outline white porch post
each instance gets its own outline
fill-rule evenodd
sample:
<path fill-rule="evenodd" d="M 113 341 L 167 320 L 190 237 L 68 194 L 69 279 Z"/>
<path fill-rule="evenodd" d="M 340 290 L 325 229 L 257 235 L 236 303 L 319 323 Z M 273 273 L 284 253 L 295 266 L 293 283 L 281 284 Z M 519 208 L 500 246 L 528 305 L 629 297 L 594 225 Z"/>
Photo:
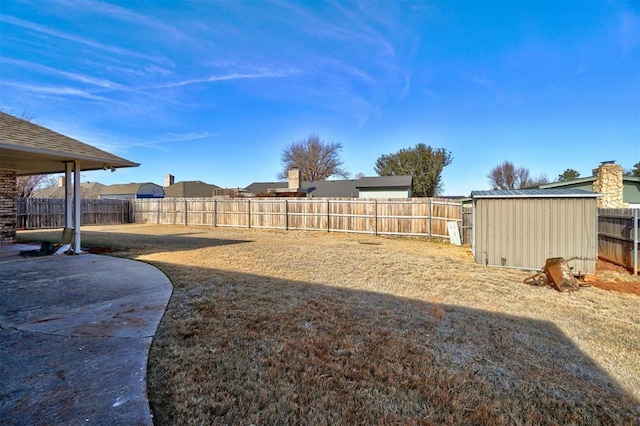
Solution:
<path fill-rule="evenodd" d="M 72 250 L 77 254 L 81 253 L 81 205 L 80 182 L 80 165 L 79 161 L 75 160 L 74 163 L 74 221 L 73 225 L 74 229 L 74 240 Z"/>
<path fill-rule="evenodd" d="M 64 180 L 65 190 L 65 199 L 64 222 L 66 228 L 72 228 L 72 188 L 71 173 L 73 165 L 72 162 L 65 162 L 65 176 Z"/>

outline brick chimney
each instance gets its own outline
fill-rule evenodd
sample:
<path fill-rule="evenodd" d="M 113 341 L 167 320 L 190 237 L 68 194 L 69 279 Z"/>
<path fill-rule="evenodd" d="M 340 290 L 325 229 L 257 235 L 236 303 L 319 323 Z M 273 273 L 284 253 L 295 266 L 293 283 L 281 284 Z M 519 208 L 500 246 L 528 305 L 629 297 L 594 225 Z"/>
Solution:
<path fill-rule="evenodd" d="M 596 178 L 593 184 L 593 191 L 604 196 L 597 198 L 597 207 L 602 208 L 627 208 L 629 205 L 623 202 L 623 169 L 621 165 L 616 165 L 614 161 L 601 162 L 600 167 L 593 169 L 593 173 Z"/>
<path fill-rule="evenodd" d="M 173 185 L 175 182 L 175 176 L 171 174 L 167 174 L 165 177 L 165 179 L 164 186 L 167 187 Z"/>
<path fill-rule="evenodd" d="M 301 180 L 302 175 L 300 170 L 296 168 L 288 170 L 288 188 L 293 190 L 297 190 L 300 188 Z"/>

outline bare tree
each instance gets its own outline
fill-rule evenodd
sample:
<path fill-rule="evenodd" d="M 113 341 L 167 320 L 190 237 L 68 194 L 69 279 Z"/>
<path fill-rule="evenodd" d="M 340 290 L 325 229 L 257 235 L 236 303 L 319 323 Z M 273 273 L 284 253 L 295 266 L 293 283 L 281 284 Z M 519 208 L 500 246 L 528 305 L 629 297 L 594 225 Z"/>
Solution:
<path fill-rule="evenodd" d="M 550 180 L 547 175 L 543 173 L 544 174 L 542 174 L 536 178 L 530 178 L 529 182 L 528 183 L 525 187 L 536 187 L 540 185 L 550 183 Z"/>
<path fill-rule="evenodd" d="M 344 178 L 348 178 L 348 172 L 342 167 L 343 163 L 340 159 L 339 155 L 342 145 L 338 143 L 326 143 L 320 140 L 317 135 L 313 134 L 305 139 L 293 143 L 282 151 L 282 156 L 283 170 L 279 176 L 280 180 L 286 178 L 288 170 L 295 168 L 299 169 L 302 174 L 302 179 L 308 181 L 314 181 L 325 180 L 331 176 L 339 176 Z"/>
<path fill-rule="evenodd" d="M 534 186 L 550 182 L 549 181 L 548 177 L 544 174 L 537 178 L 532 178 L 528 169 L 523 167 L 516 167 L 510 161 L 506 161 L 501 164 L 493 168 L 487 176 L 493 189 L 511 190 L 516 189 L 521 189 Z"/>
<path fill-rule="evenodd" d="M 30 176 L 21 176 L 17 177 L 16 181 L 17 187 L 17 194 L 18 198 L 29 198 L 35 190 L 50 187 L 55 185 L 54 178 L 49 175 L 32 175 Z"/>
<path fill-rule="evenodd" d="M 33 122 L 36 117 L 36 115 L 26 109 L 25 109 L 20 113 L 16 114 L 13 110 L 11 111 L 7 111 L 3 109 L 0 109 L 0 111 L 1 111 L 18 118 L 29 122 Z"/>

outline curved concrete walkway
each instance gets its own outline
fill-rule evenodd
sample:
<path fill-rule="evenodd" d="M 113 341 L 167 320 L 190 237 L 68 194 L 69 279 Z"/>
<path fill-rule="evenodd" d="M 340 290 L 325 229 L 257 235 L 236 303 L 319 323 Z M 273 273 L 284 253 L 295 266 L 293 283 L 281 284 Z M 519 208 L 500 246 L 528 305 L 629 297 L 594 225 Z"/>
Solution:
<path fill-rule="evenodd" d="M 146 370 L 148 353 L 152 339 L 172 292 L 172 285 L 163 273 L 151 265 L 124 259 L 87 254 L 75 256 L 58 256 L 24 259 L 16 253 L 15 257 L 3 256 L 0 261 L 0 415 L 1 423 L 14 425 L 59 424 L 153 425 L 146 390 Z"/>

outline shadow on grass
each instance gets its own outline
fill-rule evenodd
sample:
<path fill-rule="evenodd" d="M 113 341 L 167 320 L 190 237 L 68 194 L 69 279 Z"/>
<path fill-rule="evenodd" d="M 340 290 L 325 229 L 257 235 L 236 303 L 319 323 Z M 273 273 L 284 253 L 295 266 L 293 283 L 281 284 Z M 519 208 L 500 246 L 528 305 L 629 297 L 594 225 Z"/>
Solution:
<path fill-rule="evenodd" d="M 577 348 L 554 323 L 376 293 L 168 263 L 150 262 L 164 271 L 174 283 L 174 292 L 151 349 L 148 372 L 150 399 L 156 424 L 579 424 L 637 424 L 638 402 Z"/>
<path fill-rule="evenodd" d="M 253 242 L 250 240 L 217 239 L 197 236 L 196 232 L 160 235 L 149 235 L 134 233 L 92 231 L 90 227 L 82 228 L 82 249 L 106 249 L 101 252 L 110 252 L 134 250 L 146 253 L 180 251 Z M 59 242 L 61 234 L 60 228 L 50 230 L 26 231 L 18 231 L 17 236 L 19 243 L 40 243 L 44 241 Z"/>

